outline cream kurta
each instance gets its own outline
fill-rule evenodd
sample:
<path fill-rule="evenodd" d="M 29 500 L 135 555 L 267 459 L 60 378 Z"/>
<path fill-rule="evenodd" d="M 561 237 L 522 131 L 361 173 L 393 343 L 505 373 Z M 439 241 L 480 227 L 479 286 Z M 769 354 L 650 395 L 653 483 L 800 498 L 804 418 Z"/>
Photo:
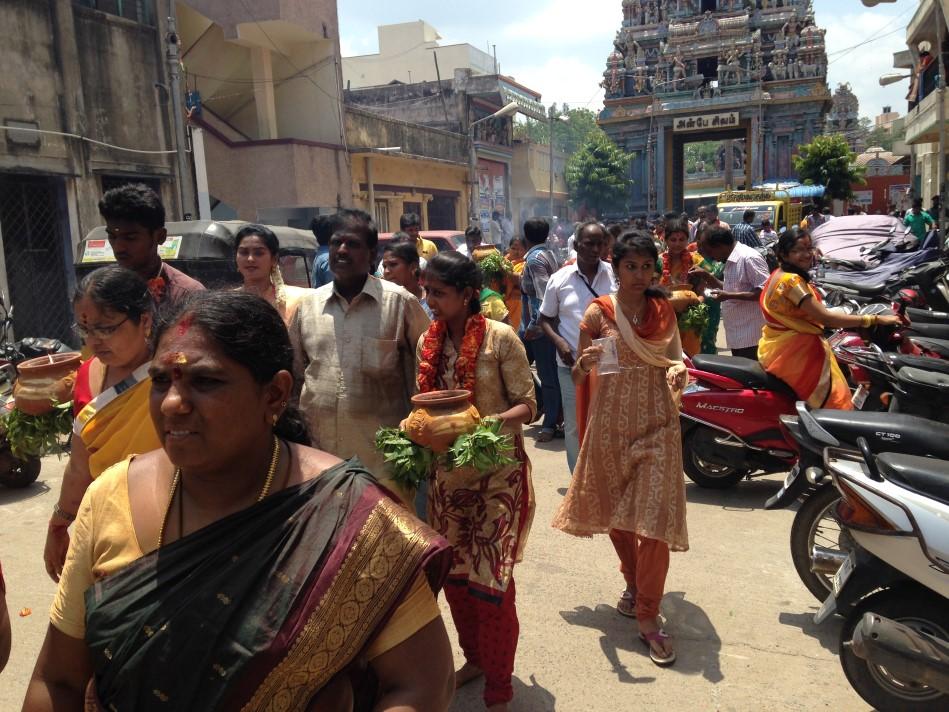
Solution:
<path fill-rule="evenodd" d="M 299 405 L 317 446 L 344 459 L 355 456 L 382 481 L 387 472 L 382 455 L 375 449 L 375 432 L 381 427 L 397 427 L 411 410 L 410 397 L 415 391 L 415 348 L 421 335 L 428 327 L 429 319 L 416 298 L 398 285 L 369 276 L 362 291 L 349 304 L 336 291 L 332 282 L 301 297 L 290 325 L 290 333 L 295 352 L 295 377 L 299 394 Z"/>
<path fill-rule="evenodd" d="M 507 429 L 514 437 L 516 464 L 488 473 L 478 473 L 471 468 L 437 469 L 429 491 L 429 517 L 432 527 L 448 539 L 453 548 L 453 564 L 450 577 L 457 581 L 464 579 L 469 589 L 490 600 L 500 600 L 512 578 L 514 564 L 521 560 L 533 518 L 534 502 L 530 462 L 524 451 L 522 430 L 520 425 Z M 474 404 L 483 417 L 499 414 L 519 404 L 526 404 L 534 417 L 537 411 L 533 380 L 523 344 L 510 326 L 487 318 L 485 336 L 477 358 Z M 454 378 L 454 367 L 457 354 L 447 334 L 437 381 L 437 388 L 454 389 L 459 387 Z M 420 359 L 423 342 L 420 338 L 417 351 Z"/>
<path fill-rule="evenodd" d="M 646 364 L 627 345 L 614 322 L 595 303 L 587 309 L 581 327 L 593 338 L 616 336 L 621 373 L 600 376 L 591 406 L 586 432 L 570 487 L 552 523 L 554 527 L 571 534 L 585 536 L 617 529 L 666 542 L 673 551 L 687 551 L 686 506 L 682 463 L 679 415 L 668 384 L 666 368 Z"/>

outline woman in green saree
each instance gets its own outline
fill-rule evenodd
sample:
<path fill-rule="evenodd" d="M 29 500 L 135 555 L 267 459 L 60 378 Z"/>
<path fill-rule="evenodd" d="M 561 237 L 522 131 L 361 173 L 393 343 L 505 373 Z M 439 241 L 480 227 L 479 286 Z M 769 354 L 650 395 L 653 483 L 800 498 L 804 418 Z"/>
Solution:
<path fill-rule="evenodd" d="M 83 710 L 130 710 L 446 710 L 453 685 L 451 648 L 434 598 L 451 562 L 446 542 L 402 508 L 356 460 L 345 462 L 308 446 L 303 422 L 288 403 L 292 386 L 292 348 L 279 313 L 259 297 L 239 292 L 202 292 L 183 302 L 156 327 L 150 411 L 163 448 L 113 466 L 91 485 L 83 498 L 44 644 L 29 686 L 23 710 Z"/>

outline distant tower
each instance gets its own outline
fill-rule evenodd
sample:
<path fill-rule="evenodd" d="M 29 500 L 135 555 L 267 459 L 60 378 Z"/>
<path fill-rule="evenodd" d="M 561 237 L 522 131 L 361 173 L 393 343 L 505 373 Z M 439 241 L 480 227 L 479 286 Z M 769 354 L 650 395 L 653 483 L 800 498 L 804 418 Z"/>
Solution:
<path fill-rule="evenodd" d="M 826 119 L 825 134 L 840 134 L 845 137 L 852 151 L 859 154 L 865 149 L 865 132 L 859 123 L 859 102 L 849 83 L 839 83 L 834 93 L 832 107 Z"/>

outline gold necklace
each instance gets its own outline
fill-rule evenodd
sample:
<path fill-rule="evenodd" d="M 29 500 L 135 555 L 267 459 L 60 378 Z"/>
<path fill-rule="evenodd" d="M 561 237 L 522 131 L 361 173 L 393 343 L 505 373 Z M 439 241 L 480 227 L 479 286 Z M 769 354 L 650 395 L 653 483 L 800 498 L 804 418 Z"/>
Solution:
<path fill-rule="evenodd" d="M 280 455 L 280 442 L 276 434 L 273 438 L 273 448 L 271 460 L 267 475 L 262 489 L 256 501 L 259 503 L 268 495 L 279 463 Z M 171 486 L 169 500 L 160 527 L 158 538 L 158 548 L 161 548 L 163 542 L 164 532 L 171 507 L 181 478 L 181 468 L 176 468 Z M 179 537 L 183 534 L 180 530 Z"/>

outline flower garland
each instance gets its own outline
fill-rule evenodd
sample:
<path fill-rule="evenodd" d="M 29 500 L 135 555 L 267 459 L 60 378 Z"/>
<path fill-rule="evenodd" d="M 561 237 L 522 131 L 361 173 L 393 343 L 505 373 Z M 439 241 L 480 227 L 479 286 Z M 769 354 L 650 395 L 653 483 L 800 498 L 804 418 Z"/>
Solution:
<path fill-rule="evenodd" d="M 153 301 L 157 304 L 161 303 L 163 301 L 166 289 L 167 282 L 163 275 L 159 274 L 160 275 L 147 281 L 147 287 Z"/>
<path fill-rule="evenodd" d="M 661 254 L 662 270 L 661 285 L 672 286 L 672 267 L 670 253 L 667 251 Z M 684 250 L 681 254 L 679 259 L 680 263 L 680 277 L 687 276 L 689 271 L 693 265 L 693 255 L 688 250 Z"/>
<path fill-rule="evenodd" d="M 467 320 L 460 352 L 454 365 L 454 379 L 459 388 L 471 391 L 473 396 L 475 390 L 476 362 L 487 330 L 485 317 L 479 314 L 471 317 Z M 447 327 L 444 321 L 439 319 L 432 322 L 423 339 L 417 382 L 420 394 L 437 390 L 437 380 L 439 371 L 442 365 L 444 345 L 447 334 Z"/>

